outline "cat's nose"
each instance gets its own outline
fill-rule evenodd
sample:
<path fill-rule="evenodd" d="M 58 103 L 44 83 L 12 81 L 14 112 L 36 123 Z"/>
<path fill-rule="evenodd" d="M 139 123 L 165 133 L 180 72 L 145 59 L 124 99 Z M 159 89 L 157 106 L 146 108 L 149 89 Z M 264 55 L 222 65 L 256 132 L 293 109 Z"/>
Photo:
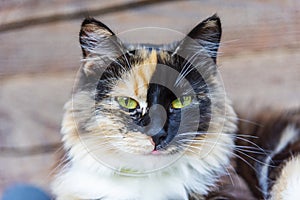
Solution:
<path fill-rule="evenodd" d="M 147 117 L 148 117 L 148 119 L 149 123 L 143 127 L 144 131 L 145 134 L 152 137 L 153 136 L 161 134 L 161 133 L 164 128 L 165 124 L 167 120 L 167 115 L 166 111 L 164 107 L 158 104 L 151 106 Z"/>
<path fill-rule="evenodd" d="M 152 137 L 152 141 L 153 141 L 155 145 L 155 149 L 157 150 L 161 148 L 164 148 L 167 144 L 165 139 L 167 138 L 167 132 L 163 129 L 162 128 L 160 132 L 153 136 Z"/>

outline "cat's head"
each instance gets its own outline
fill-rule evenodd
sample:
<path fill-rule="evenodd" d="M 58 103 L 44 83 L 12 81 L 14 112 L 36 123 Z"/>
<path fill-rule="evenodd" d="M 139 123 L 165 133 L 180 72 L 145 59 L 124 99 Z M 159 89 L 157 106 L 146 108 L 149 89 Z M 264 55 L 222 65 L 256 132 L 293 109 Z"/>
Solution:
<path fill-rule="evenodd" d="M 130 44 L 123 44 L 115 33 L 102 23 L 91 18 L 85 20 L 82 24 L 80 35 L 80 42 L 83 54 L 82 65 L 74 91 L 72 101 L 65 105 L 67 110 L 64 120 L 62 130 L 66 147 L 71 151 L 81 145 L 91 154 L 118 168 L 133 168 L 138 164 L 148 166 L 150 161 L 157 162 L 166 159 L 172 159 L 187 155 L 194 156 L 200 159 L 211 154 L 220 152 L 212 150 L 221 142 L 230 146 L 233 140 L 229 135 L 235 131 L 234 120 L 225 116 L 234 117 L 234 113 L 226 98 L 217 70 L 216 59 L 221 36 L 221 24 L 218 16 L 214 15 L 199 23 L 183 40 L 168 45 Z M 231 151 L 231 146 L 224 150 L 226 154 Z M 83 152 L 73 153 L 77 156 Z M 157 165 L 151 163 L 152 167 Z"/>

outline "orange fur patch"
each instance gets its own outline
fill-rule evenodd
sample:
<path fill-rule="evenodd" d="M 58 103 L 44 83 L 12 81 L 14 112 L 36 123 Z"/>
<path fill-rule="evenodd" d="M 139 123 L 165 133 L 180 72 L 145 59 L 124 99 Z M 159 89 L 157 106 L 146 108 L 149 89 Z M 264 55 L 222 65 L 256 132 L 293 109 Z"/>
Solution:
<path fill-rule="evenodd" d="M 138 101 L 141 107 L 141 105 L 142 105 L 146 106 L 147 94 L 149 84 L 157 65 L 157 54 L 155 50 L 152 50 L 150 53 L 145 50 L 140 50 L 139 55 L 141 59 L 142 60 L 133 65 L 133 67 L 128 73 L 124 74 L 124 75 L 121 80 L 117 83 L 112 92 L 113 97 L 114 96 L 125 96 L 130 97 Z"/>

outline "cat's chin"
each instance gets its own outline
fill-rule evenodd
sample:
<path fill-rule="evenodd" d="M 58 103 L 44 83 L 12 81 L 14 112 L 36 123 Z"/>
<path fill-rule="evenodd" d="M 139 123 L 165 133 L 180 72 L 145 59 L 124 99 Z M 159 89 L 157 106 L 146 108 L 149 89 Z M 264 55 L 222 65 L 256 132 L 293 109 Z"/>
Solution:
<path fill-rule="evenodd" d="M 100 167 L 104 165 L 109 168 L 117 171 L 120 169 L 125 169 L 131 171 L 135 171 L 142 174 L 156 171 L 171 165 L 178 160 L 181 156 L 181 154 L 169 154 L 168 152 L 159 150 L 153 150 L 145 152 L 140 154 L 125 152 L 123 151 L 107 153 L 107 152 L 97 156 L 98 157 L 92 156 L 94 161 L 98 161 L 98 164 L 93 162 Z"/>

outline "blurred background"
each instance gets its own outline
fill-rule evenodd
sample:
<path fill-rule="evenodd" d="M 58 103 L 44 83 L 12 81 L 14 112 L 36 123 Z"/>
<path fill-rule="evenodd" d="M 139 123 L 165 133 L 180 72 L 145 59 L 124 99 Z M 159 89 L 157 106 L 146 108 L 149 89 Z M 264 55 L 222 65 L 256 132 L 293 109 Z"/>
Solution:
<path fill-rule="evenodd" d="M 87 16 L 92 16 L 106 24 L 116 33 L 122 33 L 134 29 L 145 27 L 160 27 L 174 30 L 174 34 L 164 34 L 150 29 L 142 34 L 123 34 L 122 39 L 131 42 L 138 42 L 147 39 L 158 43 L 182 39 L 181 33 L 186 33 L 202 20 L 216 12 L 222 18 L 223 35 L 218 62 L 226 91 L 233 101 L 237 111 L 254 112 L 264 107 L 281 108 L 292 108 L 300 105 L 300 0 L 254 0 L 250 1 L 230 0 L 225 1 L 211 0 L 192 1 L 144 0 L 91 0 L 87 1 L 75 0 L 0 0 L 0 197 L 4 188 L 14 183 L 21 182 L 28 182 L 42 187 L 48 190 L 52 167 L 55 162 L 54 150 L 60 138 L 59 132 L 63 105 L 70 96 L 75 76 L 80 64 L 81 52 L 78 41 L 78 34 L 82 20 Z M 45 153 L 41 153 L 37 150 L 40 145 L 44 146 Z"/>

